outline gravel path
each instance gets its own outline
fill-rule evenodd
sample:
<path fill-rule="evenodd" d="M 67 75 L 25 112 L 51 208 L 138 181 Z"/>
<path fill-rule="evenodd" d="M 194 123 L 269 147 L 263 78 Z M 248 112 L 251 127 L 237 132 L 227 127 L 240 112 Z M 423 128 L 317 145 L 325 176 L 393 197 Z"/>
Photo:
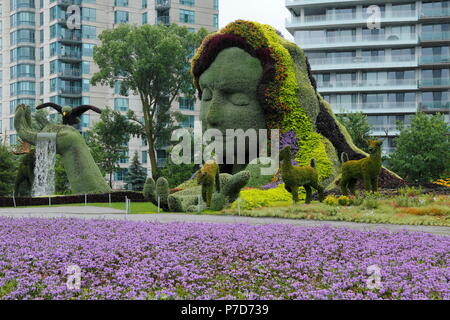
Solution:
<path fill-rule="evenodd" d="M 374 224 L 347 222 L 303 220 L 297 219 L 267 218 L 256 218 L 252 217 L 204 215 L 186 214 L 171 214 L 167 213 L 161 214 L 139 214 L 125 215 L 124 211 L 116 209 L 102 207 L 84 206 L 72 207 L 44 207 L 22 208 L 0 208 L 0 217 L 4 217 L 27 218 L 31 217 L 54 218 L 59 218 L 63 217 L 68 218 L 103 219 L 125 219 L 135 221 L 152 221 L 165 223 L 176 222 L 193 222 L 216 223 L 238 223 L 261 224 L 290 224 L 298 226 L 310 227 L 327 225 L 334 227 L 344 227 L 362 230 L 367 230 L 381 228 L 396 231 L 407 229 L 407 230 L 432 233 L 434 234 L 450 236 L 450 227 L 436 226 L 419 226 L 405 225 L 383 224 Z"/>

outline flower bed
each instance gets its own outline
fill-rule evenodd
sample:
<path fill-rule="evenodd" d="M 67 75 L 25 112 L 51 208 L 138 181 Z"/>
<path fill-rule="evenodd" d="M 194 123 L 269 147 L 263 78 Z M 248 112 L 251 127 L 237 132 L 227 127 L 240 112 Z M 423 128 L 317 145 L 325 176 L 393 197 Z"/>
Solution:
<path fill-rule="evenodd" d="M 401 232 L 396 233 L 380 230 L 367 232 L 331 227 L 302 228 L 285 225 L 234 225 L 177 223 L 165 224 L 145 222 L 63 219 L 22 219 L 0 218 L 0 299 L 102 299 L 153 298 L 206 299 L 229 298 L 253 299 L 257 298 L 290 299 L 450 299 L 448 282 L 450 278 L 449 257 L 450 238 L 422 233 Z M 68 290 L 66 284 L 67 276 L 66 272 L 69 265 L 78 265 L 81 269 L 81 290 Z M 367 270 L 370 265 L 377 265 L 381 270 L 381 289 L 367 289 Z"/>

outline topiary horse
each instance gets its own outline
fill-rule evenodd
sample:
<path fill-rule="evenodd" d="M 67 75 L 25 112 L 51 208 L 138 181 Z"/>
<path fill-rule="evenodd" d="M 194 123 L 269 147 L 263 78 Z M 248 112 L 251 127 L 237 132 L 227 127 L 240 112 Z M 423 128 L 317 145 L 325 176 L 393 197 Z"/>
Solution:
<path fill-rule="evenodd" d="M 292 194 L 294 203 L 299 202 L 298 195 L 298 188 L 302 186 L 305 188 L 306 194 L 305 203 L 309 204 L 311 202 L 312 194 L 311 188 L 316 189 L 319 193 L 319 198 L 321 202 L 323 199 L 323 188 L 319 182 L 319 176 L 315 166 L 315 160 L 311 158 L 310 166 L 302 166 L 304 167 L 293 166 L 291 160 L 292 156 L 290 146 L 288 145 L 280 151 L 280 160 L 284 162 L 281 167 L 281 174 L 286 190 Z"/>
<path fill-rule="evenodd" d="M 342 194 L 348 195 L 348 188 L 352 194 L 355 194 L 355 188 L 358 180 L 363 180 L 366 191 L 376 192 L 378 188 L 378 178 L 381 171 L 381 149 L 382 141 L 370 140 L 368 143 L 370 156 L 359 160 L 344 161 L 344 157 L 347 155 L 344 152 L 341 156 L 342 168 L 342 177 L 340 183 Z"/>

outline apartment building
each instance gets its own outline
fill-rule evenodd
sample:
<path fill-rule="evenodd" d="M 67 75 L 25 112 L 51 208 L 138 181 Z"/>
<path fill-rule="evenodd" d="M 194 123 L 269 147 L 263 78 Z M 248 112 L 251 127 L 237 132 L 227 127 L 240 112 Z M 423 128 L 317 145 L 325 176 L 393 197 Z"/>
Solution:
<path fill-rule="evenodd" d="M 119 85 L 114 88 L 90 85 L 90 78 L 99 69 L 93 61 L 93 47 L 99 43 L 98 36 L 103 30 L 111 29 L 122 23 L 139 25 L 144 24 L 165 24 L 176 23 L 187 27 L 193 32 L 202 27 L 215 32 L 218 28 L 218 0 L 1 0 L 0 5 L 0 49 L 0 94 L 1 98 L 0 111 L 0 130 L 2 138 L 12 145 L 17 142 L 17 136 L 14 126 L 14 115 L 17 105 L 24 103 L 33 107 L 43 102 L 53 102 L 63 105 L 77 106 L 83 104 L 90 104 L 102 108 L 107 106 L 126 113 L 130 108 L 142 117 L 141 104 L 138 96 L 120 96 Z M 146 141 L 139 139 L 131 139 L 129 149 L 121 161 L 122 170 L 114 175 L 115 186 L 120 186 L 132 157 L 137 150 L 141 162 L 149 169 L 149 162 Z M 188 115 L 190 119 L 182 125 L 192 126 L 199 111 L 199 104 L 181 97 L 172 107 Z M 69 27 L 67 8 L 74 5 L 80 9 L 81 26 L 78 30 Z M 79 129 L 84 133 L 98 118 L 97 114 L 89 112 L 82 116 Z M 163 163 L 166 156 L 164 150 L 158 150 L 159 164 Z"/>
<path fill-rule="evenodd" d="M 431 1 L 391 0 L 387 1 L 363 0 L 286 0 L 286 6 L 291 13 L 291 18 L 286 21 L 286 27 L 294 37 L 296 43 L 304 49 L 309 59 L 314 76 L 318 84 L 318 89 L 327 101 L 331 103 L 336 114 L 355 112 L 367 113 L 372 130 L 372 135 L 384 138 L 383 152 L 388 155 L 395 147 L 393 138 L 399 133 L 397 123 L 401 122 L 408 126 L 413 114 L 418 110 L 444 113 L 447 121 L 450 121 L 450 0 Z"/>

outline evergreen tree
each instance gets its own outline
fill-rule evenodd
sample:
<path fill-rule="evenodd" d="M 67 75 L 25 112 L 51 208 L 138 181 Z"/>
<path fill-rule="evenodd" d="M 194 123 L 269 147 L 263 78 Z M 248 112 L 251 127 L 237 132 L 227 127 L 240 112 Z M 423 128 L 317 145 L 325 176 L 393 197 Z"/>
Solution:
<path fill-rule="evenodd" d="M 141 165 L 139 161 L 137 152 L 135 152 L 131 165 L 130 165 L 128 170 L 128 174 L 125 180 L 127 190 L 140 191 L 142 191 L 145 182 L 147 177 L 147 173 L 146 169 L 142 166 Z"/>
<path fill-rule="evenodd" d="M 14 188 L 14 184 L 16 172 L 16 166 L 14 162 L 14 158 L 13 156 L 6 147 L 0 144 L 0 196 L 11 196 L 13 192 Z"/>

